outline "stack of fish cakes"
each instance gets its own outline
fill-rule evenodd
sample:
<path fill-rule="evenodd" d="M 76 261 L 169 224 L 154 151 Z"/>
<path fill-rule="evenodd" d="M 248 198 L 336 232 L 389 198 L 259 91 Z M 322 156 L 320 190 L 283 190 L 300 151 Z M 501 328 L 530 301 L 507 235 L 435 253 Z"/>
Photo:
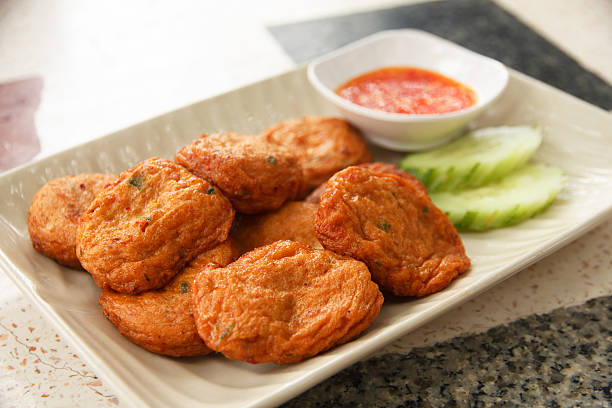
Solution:
<path fill-rule="evenodd" d="M 371 161 L 371 154 L 358 133 L 344 121 L 334 118 L 308 117 L 283 122 L 252 136 L 229 133 L 204 135 L 178 151 L 173 161 L 151 157 L 118 175 L 79 175 L 50 181 L 34 197 L 28 217 L 29 232 L 35 249 L 65 265 L 85 269 L 102 290 L 99 301 L 106 316 L 126 338 L 152 352 L 173 356 L 195 356 L 217 351 L 229 358 L 254 363 L 273 362 L 277 364 L 295 363 L 355 338 L 373 323 L 383 304 L 381 289 L 401 295 L 420 296 L 440 289 L 470 266 L 459 237 L 443 214 L 436 210 L 420 183 L 387 163 L 350 167 Z M 430 251 L 442 242 L 445 250 Z"/>

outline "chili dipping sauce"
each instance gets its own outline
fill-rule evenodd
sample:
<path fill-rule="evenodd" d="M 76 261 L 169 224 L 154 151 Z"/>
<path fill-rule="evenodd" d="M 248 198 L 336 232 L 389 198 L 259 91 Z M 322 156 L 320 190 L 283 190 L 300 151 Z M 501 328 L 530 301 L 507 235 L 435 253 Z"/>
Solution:
<path fill-rule="evenodd" d="M 476 94 L 471 88 L 452 79 L 434 72 L 412 67 L 394 66 L 379 69 L 359 76 L 350 80 L 335 91 L 338 95 L 356 104 L 369 108 L 392 113 L 419 114 L 437 114 L 458 111 L 473 106 L 476 102 L 477 98 Z"/>

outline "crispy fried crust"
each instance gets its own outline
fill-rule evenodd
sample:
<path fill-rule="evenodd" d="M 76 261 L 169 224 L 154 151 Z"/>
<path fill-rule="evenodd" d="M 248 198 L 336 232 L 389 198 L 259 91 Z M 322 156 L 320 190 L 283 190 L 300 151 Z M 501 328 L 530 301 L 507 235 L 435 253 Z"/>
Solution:
<path fill-rule="evenodd" d="M 470 264 L 459 235 L 448 219 L 433 203 L 429 197 L 412 183 L 397 176 L 375 172 L 356 167 L 351 167 L 338 173 L 331 178 L 320 202 L 315 223 L 315 230 L 318 238 L 325 248 L 361 260 L 367 264 L 375 281 L 384 289 L 400 296 L 423 296 L 443 289 L 455 278 L 469 268 Z"/>
<path fill-rule="evenodd" d="M 309 116 L 295 119 L 279 123 L 265 130 L 261 135 L 264 140 L 290 149 L 298 154 L 300 163 L 304 170 L 304 177 L 307 191 L 311 190 L 325 181 L 336 172 L 346 167 L 365 162 L 371 161 L 372 156 L 365 143 L 355 129 L 350 126 L 346 121 L 337 118 L 327 117 L 319 117 Z"/>
<path fill-rule="evenodd" d="M 303 178 L 302 169 L 295 154 L 284 148 L 265 142 L 255 137 L 231 133 L 219 133 L 210 135 L 205 135 L 178 151 L 174 159 L 176 163 L 180 164 L 196 175 L 209 181 L 220 188 L 229 199 L 238 212 L 250 214 L 278 209 L 285 201 L 294 199 L 303 188 Z"/>
<path fill-rule="evenodd" d="M 125 293 L 137 293 L 162 287 L 195 256 L 227 239 L 235 212 L 227 199 L 207 181 L 195 176 L 176 163 L 153 157 L 120 174 L 117 180 L 96 197 L 82 217 L 77 232 L 77 255 L 84 268 L 89 271 L 99 287 Z"/>
<path fill-rule="evenodd" d="M 255 363 L 273 362 L 277 364 L 295 363 L 335 346 L 348 341 L 370 326 L 378 314 L 384 300 L 376 284 L 371 281 L 367 267 L 361 262 L 340 256 L 329 251 L 314 249 L 307 245 L 291 241 L 278 241 L 270 245 L 253 250 L 224 268 L 208 267 L 197 275 L 194 282 L 194 313 L 199 334 L 208 346 L 231 359 Z"/>
<path fill-rule="evenodd" d="M 405 179 L 414 185 L 417 190 L 427 193 L 426 187 L 415 177 L 412 174 L 408 173 L 394 165 L 389 163 L 377 162 L 372 162 L 370 163 L 365 163 L 357 165 L 356 167 L 365 168 L 375 173 L 391 174 L 396 175 Z M 326 182 L 320 185 L 307 196 L 305 200 L 307 202 L 318 204 L 323 193 L 328 183 Z"/>
<path fill-rule="evenodd" d="M 201 254 L 193 260 L 190 264 L 174 277 L 170 283 L 160 290 L 146 292 L 136 295 L 118 293 L 111 290 L 103 290 L 99 298 L 99 302 L 106 317 L 116 326 L 120 333 L 134 343 L 146 349 L 155 353 L 179 357 L 184 356 L 193 356 L 206 354 L 211 351 L 200 338 L 197 332 L 193 315 L 193 280 L 197 273 L 210 263 L 215 263 L 223 267 L 233 261 L 238 255 L 238 248 L 229 240 Z"/>
<path fill-rule="evenodd" d="M 76 254 L 76 233 L 78 221 L 81 215 L 88 207 L 98 193 L 107 185 L 113 182 L 116 176 L 104 174 L 80 174 L 52 180 L 43 186 L 35 195 L 29 208 L 27 224 L 29 233 L 34 249 L 64 265 L 75 268 L 80 268 L 81 266 Z"/>
<path fill-rule="evenodd" d="M 323 248 L 316 237 L 313 224 L 317 209 L 317 205 L 301 201 L 287 202 L 276 212 L 239 217 L 232 228 L 231 234 L 237 241 L 242 253 L 247 252 L 255 248 L 267 245 L 279 240 L 291 240 L 307 244 L 315 248 Z"/>

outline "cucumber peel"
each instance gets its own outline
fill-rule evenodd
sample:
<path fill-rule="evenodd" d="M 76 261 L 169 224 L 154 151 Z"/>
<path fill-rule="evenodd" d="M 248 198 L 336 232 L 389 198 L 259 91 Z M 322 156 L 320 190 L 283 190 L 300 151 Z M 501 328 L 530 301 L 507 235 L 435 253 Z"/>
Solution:
<path fill-rule="evenodd" d="M 532 217 L 547 208 L 554 200 L 565 184 L 566 178 L 565 173 L 559 168 L 542 164 L 528 164 L 502 179 L 482 187 L 455 192 L 439 192 L 430 194 L 433 201 L 449 218 L 459 230 L 472 231 L 481 231 L 513 225 Z"/>
<path fill-rule="evenodd" d="M 451 143 L 440 148 L 426 152 L 411 154 L 405 157 L 399 167 L 417 177 L 427 188 L 429 192 L 446 191 L 453 191 L 478 187 L 499 180 L 525 164 L 540 145 L 542 140 L 542 133 L 538 127 L 524 126 L 505 126 L 499 127 L 485 128 L 473 131 Z"/>

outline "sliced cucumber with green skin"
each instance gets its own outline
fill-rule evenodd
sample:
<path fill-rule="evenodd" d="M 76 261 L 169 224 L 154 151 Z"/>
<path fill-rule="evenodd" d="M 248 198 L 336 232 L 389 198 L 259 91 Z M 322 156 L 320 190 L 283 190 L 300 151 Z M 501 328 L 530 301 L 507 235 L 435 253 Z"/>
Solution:
<path fill-rule="evenodd" d="M 485 128 L 474 131 L 442 147 L 427 152 L 410 154 L 400 163 L 400 167 L 406 171 L 411 173 L 424 183 L 429 192 L 444 191 L 451 191 L 469 188 L 475 188 L 500 179 L 526 163 L 540 145 L 542 138 L 541 130 L 537 127 L 523 126 L 505 126 L 503 127 Z"/>
<path fill-rule="evenodd" d="M 532 217 L 545 209 L 553 202 L 565 183 L 565 174 L 560 168 L 539 164 L 528 164 L 502 179 L 482 187 L 455 192 L 441 192 L 429 194 L 433 201 L 442 211 L 446 213 L 453 224 L 460 230 L 480 231 L 513 225 Z"/>

